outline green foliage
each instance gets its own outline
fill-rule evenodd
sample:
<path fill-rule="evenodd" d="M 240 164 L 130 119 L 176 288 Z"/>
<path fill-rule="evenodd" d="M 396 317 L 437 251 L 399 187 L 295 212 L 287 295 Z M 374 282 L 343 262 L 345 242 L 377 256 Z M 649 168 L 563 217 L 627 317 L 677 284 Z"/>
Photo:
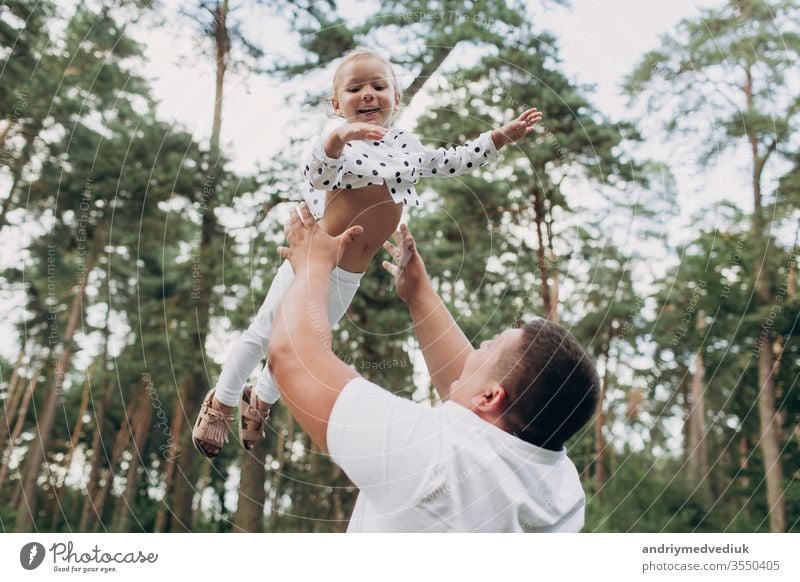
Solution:
<path fill-rule="evenodd" d="M 597 454 L 595 425 L 587 425 L 567 446 L 587 491 L 586 531 L 768 531 L 754 339 L 768 320 L 779 360 L 774 377 L 783 433 L 781 452 L 789 529 L 798 532 L 800 509 L 797 370 L 800 366 L 797 283 L 797 243 L 788 244 L 800 202 L 800 160 L 792 142 L 800 106 L 785 80 L 800 41 L 793 30 L 774 34 L 780 15 L 796 15 L 795 2 L 737 1 L 681 25 L 678 36 L 646 55 L 627 81 L 628 90 L 667 112 L 666 128 L 689 135 L 706 123 L 730 146 L 756 141 L 757 161 L 780 159 L 785 172 L 764 196 L 763 214 L 775 222 L 770 236 L 755 235 L 746 212 L 727 203 L 716 208 L 717 225 L 700 215 L 692 236 L 675 249 L 667 245 L 664 225 L 677 214 L 675 177 L 662 163 L 631 159 L 625 152 L 643 138 L 634 124 L 609 121 L 562 70 L 555 37 L 530 28 L 531 9 L 519 2 L 421 3 L 415 0 L 384 7 L 379 16 L 352 27 L 335 2 L 309 5 L 275 4 L 302 35 L 299 63 L 270 54 L 272 74 L 295 75 L 327 63 L 355 44 L 378 42 L 388 32 L 407 48 L 395 61 L 414 74 L 408 97 L 422 88 L 435 103 L 418 121 L 416 131 L 431 147 L 462 143 L 536 105 L 546 115 L 536 133 L 502 151 L 500 163 L 457 179 L 428 180 L 419 185 L 427 208 L 411 214 L 410 224 L 439 294 L 475 344 L 542 310 L 544 286 L 560 289 L 558 316 L 597 361 L 604 381 L 602 454 Z M 129 509 L 114 488 L 96 528 L 108 528 L 124 511 L 129 531 L 153 531 L 170 499 L 158 500 L 166 478 L 167 454 L 178 440 L 170 425 L 183 414 L 184 434 L 197 402 L 180 399 L 183 386 L 212 384 L 218 372 L 205 337 L 239 333 L 256 314 L 279 263 L 273 243 L 281 238 L 281 217 L 269 212 L 290 193 L 298 175 L 290 152 L 265 164 L 258 176 L 241 176 L 180 128 L 158 119 L 148 83 L 131 69 L 142 48 L 125 35 L 120 15 L 142 3 L 94 4 L 61 15 L 51 3 L 9 2 L 0 14 L 0 119 L 10 120 L 0 169 L 12 186 L 0 209 L 0 228 L 16 228 L 28 219 L 43 226 L 25 245 L 23 267 L 4 272 L 3 284 L 24 290 L 26 318 L 19 330 L 29 343 L 31 360 L 47 358 L 40 387 L 52 383 L 53 358 L 69 345 L 74 350 L 45 462 L 56 470 L 66 457 L 86 382 L 92 398 L 75 451 L 90 467 L 94 435 L 103 437 L 100 467 L 106 480 L 135 469 L 136 489 Z M 265 529 L 271 531 L 342 531 L 357 492 L 344 474 L 316 449 L 279 403 L 268 432 Z M 334 331 L 334 350 L 358 372 L 399 394 L 420 398 L 412 358 L 417 351 L 407 311 L 395 295 L 389 275 L 374 261 L 347 316 Z M 177 473 L 192 485 L 191 531 L 235 531 L 231 491 L 243 454 L 232 440 L 211 465 L 192 457 Z M 704 356 L 706 429 L 711 468 L 702 487 L 686 478 L 685 422 L 698 351 Z M 43 531 L 77 529 L 86 492 L 69 479 L 56 499 L 57 483 L 42 485 L 36 526 Z M 151 382 L 152 427 L 140 451 L 128 444 L 121 463 L 108 467 L 115 441 L 137 418 L 127 414 L 143 388 L 144 373 Z M 247 41 L 236 12 L 229 19 L 235 66 L 255 72 L 265 54 Z M 90 270 L 79 332 L 69 344 L 62 339 L 81 269 Z M 17 512 L 8 502 L 18 482 L 16 473 L 0 493 L 0 528 L 12 528 Z M 211 55 L 213 33 L 204 8 L 183 12 L 200 23 L 202 48 Z M 459 70 L 444 63 L 448 55 L 467 46 L 481 58 Z M 754 272 L 760 263 L 772 302 L 754 301 Z M 25 425 L 32 428 L 48 394 L 38 389 Z M 225 215 L 249 213 L 254 225 L 229 230 Z M 578 195 L 586 187 L 597 195 L 587 208 Z M 741 92 L 750 72 L 752 102 Z M 10 377 L 9 361 L 0 363 L 3 382 Z M 46 43 L 56 23 L 64 32 Z M 607 477 L 601 485 L 595 478 L 600 467 Z M 539 250 L 549 274 L 543 281 Z M 204 296 L 196 298 L 199 272 Z"/>

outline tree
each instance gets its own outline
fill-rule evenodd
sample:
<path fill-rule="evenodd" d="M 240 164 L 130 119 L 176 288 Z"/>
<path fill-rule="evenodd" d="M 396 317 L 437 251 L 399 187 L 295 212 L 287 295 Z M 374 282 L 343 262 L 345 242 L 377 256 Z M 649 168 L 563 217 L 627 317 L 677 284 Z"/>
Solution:
<path fill-rule="evenodd" d="M 777 300 L 772 277 L 776 265 L 769 261 L 775 241 L 769 236 L 774 221 L 788 213 L 779 206 L 783 200 L 764 190 L 764 171 L 768 164 L 780 168 L 780 162 L 793 154 L 791 136 L 797 133 L 800 108 L 800 98 L 789 89 L 785 76 L 792 74 L 800 48 L 797 25 L 800 8 L 794 0 L 731 0 L 724 7 L 702 11 L 700 19 L 682 21 L 675 37 L 663 38 L 660 49 L 648 53 L 628 79 L 627 88 L 631 95 L 644 94 L 651 109 L 667 106 L 671 116 L 664 126 L 673 136 L 683 132 L 697 135 L 712 147 L 702 155 L 706 161 L 712 157 L 717 147 L 747 149 L 753 205 L 751 220 L 752 240 L 760 251 L 750 269 L 755 296 L 754 309 L 760 312 L 762 322 L 753 331 L 758 370 L 760 433 L 759 444 L 763 457 L 771 531 L 785 531 L 787 527 L 783 479 L 781 420 L 776 400 L 774 334 L 768 313 Z M 701 128 L 710 128 L 714 133 L 709 136 Z"/>

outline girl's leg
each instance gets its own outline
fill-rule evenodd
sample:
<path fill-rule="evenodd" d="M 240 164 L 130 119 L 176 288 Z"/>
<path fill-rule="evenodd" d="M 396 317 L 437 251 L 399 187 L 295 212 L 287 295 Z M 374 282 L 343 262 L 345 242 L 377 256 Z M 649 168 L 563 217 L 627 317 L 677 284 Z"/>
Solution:
<path fill-rule="evenodd" d="M 265 299 L 251 325 L 238 339 L 230 349 L 215 388 L 215 399 L 224 405 L 232 407 L 238 406 L 242 395 L 243 386 L 254 369 L 265 356 L 276 309 L 283 295 L 293 281 L 294 276 L 290 263 L 286 260 L 278 270 Z"/>
<path fill-rule="evenodd" d="M 357 292 L 363 273 L 352 273 L 337 267 L 331 273 L 330 280 L 328 313 L 329 321 L 332 327 L 342 318 Z M 271 405 L 280 397 L 277 385 L 269 373 L 268 367 L 264 366 L 255 389 L 256 394 L 260 400 Z M 272 317 L 269 318 L 271 325 Z"/>

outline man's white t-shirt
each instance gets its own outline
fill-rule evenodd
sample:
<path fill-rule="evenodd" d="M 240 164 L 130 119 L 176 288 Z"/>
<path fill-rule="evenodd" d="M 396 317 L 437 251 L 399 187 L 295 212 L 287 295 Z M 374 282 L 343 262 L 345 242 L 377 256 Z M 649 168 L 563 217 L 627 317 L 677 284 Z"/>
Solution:
<path fill-rule="evenodd" d="M 465 407 L 451 402 L 432 408 L 395 396 L 360 376 L 349 381 L 334 404 L 327 431 L 328 448 L 332 458 L 360 490 L 347 532 L 579 532 L 584 523 L 585 497 L 576 468 L 564 451 L 550 451 L 528 443 L 485 421 Z"/>

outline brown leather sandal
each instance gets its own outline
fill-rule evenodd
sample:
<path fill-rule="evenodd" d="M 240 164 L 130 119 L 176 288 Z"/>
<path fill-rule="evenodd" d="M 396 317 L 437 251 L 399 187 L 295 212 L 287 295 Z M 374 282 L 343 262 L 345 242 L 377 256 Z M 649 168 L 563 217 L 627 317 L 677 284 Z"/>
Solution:
<path fill-rule="evenodd" d="M 204 456 L 210 458 L 217 457 L 223 445 L 228 442 L 228 434 L 234 417 L 213 408 L 212 404 L 214 388 L 206 394 L 199 414 L 193 427 L 192 438 L 194 446 Z M 206 446 L 216 447 L 217 451 L 213 454 L 207 450 Z"/>
<path fill-rule="evenodd" d="M 259 404 L 263 404 L 253 390 L 251 384 L 244 387 L 240 407 L 239 440 L 243 447 L 248 450 L 252 450 L 257 440 L 264 437 L 267 423 L 269 419 L 269 410 L 265 411 L 259 409 Z"/>

